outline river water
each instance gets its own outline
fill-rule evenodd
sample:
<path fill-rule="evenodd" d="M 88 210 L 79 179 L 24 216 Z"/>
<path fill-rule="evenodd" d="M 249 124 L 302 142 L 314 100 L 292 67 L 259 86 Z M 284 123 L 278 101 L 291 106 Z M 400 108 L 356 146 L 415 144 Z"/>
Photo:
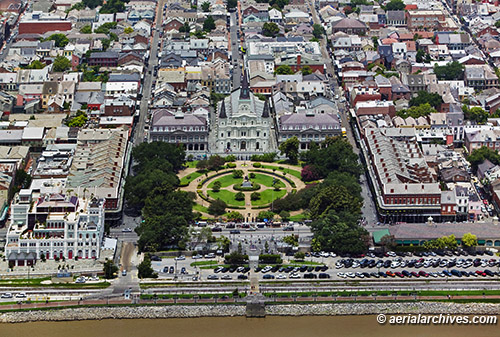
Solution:
<path fill-rule="evenodd" d="M 419 336 L 431 337 L 435 336 L 444 337 L 483 337 L 500 336 L 500 330 L 498 325 L 467 326 L 459 325 L 435 326 L 402 326 L 380 325 L 376 322 L 376 315 L 366 316 L 316 316 L 294 317 L 270 317 L 263 319 L 249 319 L 242 317 L 218 318 L 156 319 L 144 319 L 85 321 L 51 322 L 43 322 L 12 324 L 0 324 L 0 337 L 145 337 L 168 337 L 172 336 L 189 337 L 223 337 L 227 336 L 246 337 L 254 336 L 263 337 L 321 337 L 325 336 L 374 337 L 400 336 L 404 337 Z"/>

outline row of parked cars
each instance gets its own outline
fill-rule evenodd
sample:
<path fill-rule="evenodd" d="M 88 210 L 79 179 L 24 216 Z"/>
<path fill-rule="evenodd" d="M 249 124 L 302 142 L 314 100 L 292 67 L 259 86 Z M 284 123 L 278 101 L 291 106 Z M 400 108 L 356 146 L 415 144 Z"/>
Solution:
<path fill-rule="evenodd" d="M 249 267 L 245 267 L 239 266 L 241 267 L 236 266 L 226 267 L 219 266 L 214 269 L 214 273 L 224 273 L 228 272 L 232 273 L 236 272 L 241 273 L 247 273 L 251 270 L 250 269 Z"/>
<path fill-rule="evenodd" d="M 14 295 L 12 293 L 8 292 L 6 293 L 2 293 L 2 296 L 1 294 L 0 298 L 4 299 L 17 298 L 25 298 L 27 297 L 26 293 L 23 292 L 17 293 Z"/>
<path fill-rule="evenodd" d="M 384 278 L 391 277 L 410 278 L 431 277 L 435 278 L 440 277 L 450 277 L 454 276 L 459 277 L 476 277 L 480 276 L 484 277 L 489 276 L 500 276 L 500 272 L 495 272 L 487 269 L 483 270 L 469 271 L 462 271 L 454 269 L 450 271 L 446 270 L 433 272 L 434 271 L 428 272 L 422 270 L 418 272 L 414 271 L 410 272 L 404 269 L 402 272 L 395 272 L 389 271 L 385 272 L 370 272 L 372 273 L 364 272 L 349 272 L 345 273 L 341 272 L 337 273 L 337 276 L 341 278 Z"/>
<path fill-rule="evenodd" d="M 305 273 L 301 276 L 298 272 L 293 272 L 288 275 L 289 280 L 290 279 L 300 279 L 301 277 L 305 279 L 328 279 L 332 276 L 326 273 L 320 273 L 318 274 L 310 272 L 309 273 Z M 262 279 L 287 279 L 287 275 L 281 273 L 277 275 L 276 276 L 272 274 L 265 274 Z"/>
<path fill-rule="evenodd" d="M 464 256 L 492 256 L 495 254 L 493 252 L 488 250 L 484 251 L 476 251 L 454 250 L 435 250 L 437 251 L 415 252 L 399 252 L 389 251 L 384 253 L 382 252 L 369 252 L 365 254 L 352 255 L 350 254 L 338 254 L 342 258 L 368 258 L 401 257 L 444 257 L 449 256 L 447 257 L 457 256 L 455 257 Z M 319 255 L 320 258 L 322 253 L 314 253 Z"/>
<path fill-rule="evenodd" d="M 336 262 L 336 269 L 347 268 L 406 268 L 404 267 L 413 268 L 445 267 L 449 268 L 456 267 L 465 269 L 473 266 L 476 267 L 491 267 L 500 266 L 500 260 L 492 258 L 490 259 L 482 258 L 484 259 L 476 258 L 474 259 L 470 258 L 466 259 L 462 258 L 458 259 L 454 258 L 449 259 L 445 258 L 436 258 L 424 259 L 424 258 L 405 260 L 401 258 L 383 260 L 367 259 L 366 258 L 361 260 L 347 259 L 342 259 Z"/>
<path fill-rule="evenodd" d="M 326 265 L 310 266 L 305 266 L 305 265 L 298 267 L 289 266 L 285 267 L 279 265 L 275 266 L 266 266 L 262 268 L 261 267 L 257 267 L 254 272 L 261 272 L 265 274 L 266 273 L 270 272 L 275 273 L 277 272 L 282 273 L 313 272 L 313 271 L 320 272 L 324 272 L 328 270 L 328 268 Z"/>

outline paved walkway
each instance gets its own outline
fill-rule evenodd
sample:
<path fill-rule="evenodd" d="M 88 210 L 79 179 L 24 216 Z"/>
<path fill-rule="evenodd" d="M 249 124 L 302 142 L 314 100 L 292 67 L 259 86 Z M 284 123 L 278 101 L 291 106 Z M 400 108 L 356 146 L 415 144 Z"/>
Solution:
<path fill-rule="evenodd" d="M 256 168 L 252 166 L 254 162 L 248 161 L 235 161 L 236 167 L 233 169 L 226 169 L 218 172 L 227 171 L 229 175 L 234 170 L 238 169 L 243 171 L 244 176 L 248 176 L 252 171 L 256 169 L 268 172 L 272 176 L 274 177 L 273 173 L 277 175 L 277 178 L 285 184 L 285 189 L 289 194 L 294 188 L 285 179 L 281 178 L 283 171 L 276 169 L 275 173 L 271 169 L 263 168 Z M 193 180 L 187 187 L 181 187 L 182 190 L 195 193 L 196 197 L 195 202 L 205 207 L 209 207 L 209 202 L 202 199 L 197 192 L 199 183 L 207 177 L 203 175 Z M 267 209 L 252 209 L 250 195 L 255 191 L 245 191 L 245 209 L 234 209 L 249 218 L 256 218 L 259 212 Z M 286 174 L 286 178 L 293 182 L 296 186 L 295 188 L 297 191 L 306 187 L 305 183 L 296 177 L 290 174 Z M 275 166 L 276 168 L 280 167 L 301 172 L 301 167 L 286 164 L 268 163 L 260 163 L 263 165 Z M 180 173 L 179 176 L 181 178 L 197 171 L 196 168 L 187 168 Z M 208 188 L 208 184 L 219 177 L 219 176 L 208 181 L 202 186 L 201 190 L 204 195 L 207 195 Z M 231 184 L 230 186 L 223 188 L 232 192 L 237 192 Z M 212 171 L 208 173 L 208 177 L 209 177 L 217 173 Z M 257 192 L 260 192 L 271 187 L 263 187 Z M 210 216 L 211 215 L 201 212 L 206 216 Z M 232 210 L 229 207 L 228 210 Z"/>

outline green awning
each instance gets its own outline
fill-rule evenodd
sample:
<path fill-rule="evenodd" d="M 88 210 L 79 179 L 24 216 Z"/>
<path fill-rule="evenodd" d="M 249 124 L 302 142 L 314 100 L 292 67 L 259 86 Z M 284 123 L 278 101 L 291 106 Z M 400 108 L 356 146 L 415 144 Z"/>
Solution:
<path fill-rule="evenodd" d="M 403 244 L 411 244 L 411 240 L 405 240 L 404 239 Z"/>
<path fill-rule="evenodd" d="M 411 243 L 415 245 L 415 244 L 418 245 L 420 244 L 420 241 L 418 240 L 412 240 Z"/>
<path fill-rule="evenodd" d="M 388 229 L 382 229 L 384 230 L 379 230 L 372 233 L 373 239 L 375 244 L 379 244 L 382 237 L 386 235 L 390 235 L 390 233 Z"/>
<path fill-rule="evenodd" d="M 478 245 L 484 245 L 485 244 L 485 240 L 478 240 Z"/>

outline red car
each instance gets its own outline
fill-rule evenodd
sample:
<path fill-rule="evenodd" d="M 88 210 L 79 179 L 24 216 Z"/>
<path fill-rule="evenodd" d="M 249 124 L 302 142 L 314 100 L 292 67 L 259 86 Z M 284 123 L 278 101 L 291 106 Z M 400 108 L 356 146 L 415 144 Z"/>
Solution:
<path fill-rule="evenodd" d="M 420 277 L 419 273 L 418 273 L 414 271 L 413 272 L 412 270 L 411 275 L 418 278 L 419 277 Z"/>
<path fill-rule="evenodd" d="M 478 270 L 476 272 L 477 275 L 482 276 L 486 276 L 486 273 L 482 271 Z"/>
<path fill-rule="evenodd" d="M 419 272 L 419 275 L 423 277 L 427 277 L 430 275 L 428 273 L 422 270 L 422 271 Z"/>
<path fill-rule="evenodd" d="M 401 272 L 395 272 L 395 275 L 401 278 L 405 277 L 404 276 Z"/>

